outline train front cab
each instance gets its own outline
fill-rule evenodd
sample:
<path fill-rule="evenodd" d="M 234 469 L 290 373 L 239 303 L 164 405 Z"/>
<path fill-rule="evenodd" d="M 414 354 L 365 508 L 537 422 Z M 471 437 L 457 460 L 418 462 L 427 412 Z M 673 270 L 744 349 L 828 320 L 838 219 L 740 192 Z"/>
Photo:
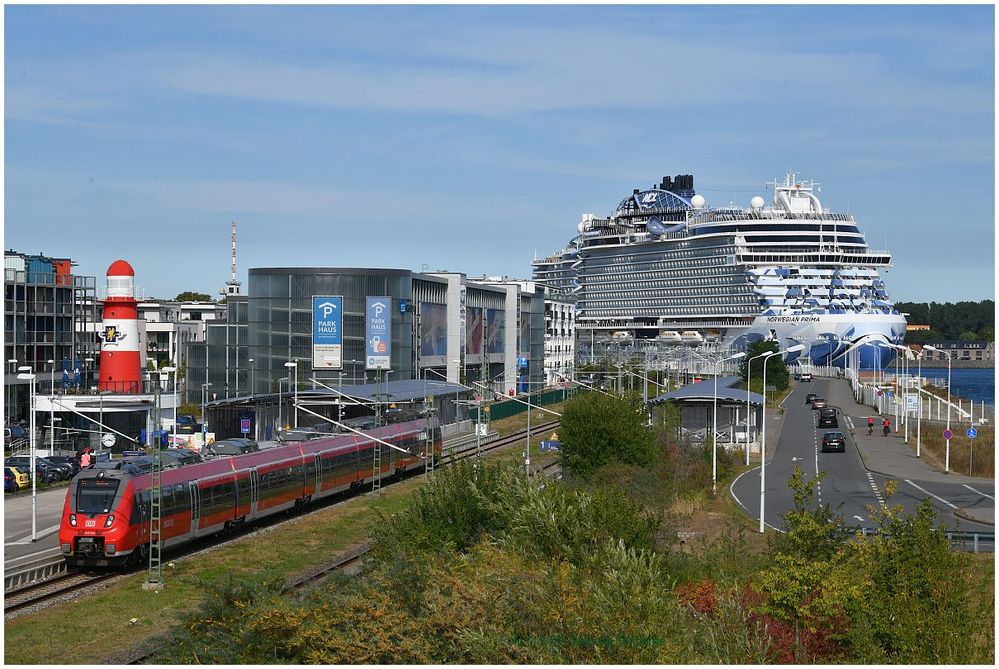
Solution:
<path fill-rule="evenodd" d="M 77 476 L 72 482 L 67 492 L 59 534 L 60 550 L 67 563 L 72 566 L 110 566 L 122 564 L 130 558 L 140 541 L 136 533 L 141 525 L 132 518 L 138 508 L 133 502 L 132 488 L 129 476 L 116 471 L 88 470 Z"/>

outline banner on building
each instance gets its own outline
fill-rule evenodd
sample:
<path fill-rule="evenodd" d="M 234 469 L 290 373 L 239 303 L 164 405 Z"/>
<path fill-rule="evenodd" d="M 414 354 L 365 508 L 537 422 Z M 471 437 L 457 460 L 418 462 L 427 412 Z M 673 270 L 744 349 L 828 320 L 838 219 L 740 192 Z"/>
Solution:
<path fill-rule="evenodd" d="M 313 342 L 312 369 L 342 369 L 342 344 L 343 300 L 342 296 L 313 296 L 313 325 L 312 330 Z"/>
<path fill-rule="evenodd" d="M 366 370 L 391 369 L 391 298 L 387 296 L 367 296 L 366 301 L 366 333 L 365 338 L 366 356 Z"/>

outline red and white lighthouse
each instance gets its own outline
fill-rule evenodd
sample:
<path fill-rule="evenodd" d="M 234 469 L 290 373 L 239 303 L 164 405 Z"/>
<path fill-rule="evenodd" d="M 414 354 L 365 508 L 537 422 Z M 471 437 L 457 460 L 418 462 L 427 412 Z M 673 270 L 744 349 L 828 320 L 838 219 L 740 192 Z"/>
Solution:
<path fill-rule="evenodd" d="M 137 302 L 134 297 L 134 270 L 128 262 L 119 259 L 112 263 L 107 271 L 107 296 L 104 304 L 102 329 L 100 335 L 103 341 L 100 357 L 99 376 L 99 389 L 119 393 L 140 393 L 142 388 L 138 328 L 138 317 Z"/>

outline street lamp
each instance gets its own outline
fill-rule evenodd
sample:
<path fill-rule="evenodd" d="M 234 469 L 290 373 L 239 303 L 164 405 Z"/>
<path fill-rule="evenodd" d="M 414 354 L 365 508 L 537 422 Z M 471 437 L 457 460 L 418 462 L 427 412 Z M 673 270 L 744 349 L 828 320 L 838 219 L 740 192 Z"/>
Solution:
<path fill-rule="evenodd" d="M 32 543 L 36 541 L 36 508 L 37 504 L 36 493 L 36 481 L 37 477 L 36 462 L 36 446 L 35 425 L 36 377 L 30 366 L 23 366 L 18 368 L 19 373 L 16 378 L 30 381 L 29 391 L 30 413 L 29 411 L 30 463 L 32 490 L 31 539 Z"/>
<path fill-rule="evenodd" d="M 749 444 L 750 418 L 752 414 L 751 406 L 750 402 L 752 361 L 761 357 L 766 358 L 776 353 L 772 351 L 765 351 L 765 352 L 751 358 L 747 362 L 747 426 L 745 456 L 745 464 L 749 466 Z M 765 403 L 762 411 L 765 411 Z"/>
<path fill-rule="evenodd" d="M 252 397 L 255 391 L 254 388 L 254 366 L 253 368 L 254 358 L 248 358 L 248 363 L 250 367 L 250 396 Z"/>
<path fill-rule="evenodd" d="M 85 390 L 89 391 L 90 387 L 89 382 L 89 370 L 95 359 L 88 357 L 84 359 L 85 366 L 84 369 L 84 378 L 83 382 L 85 386 Z"/>
<path fill-rule="evenodd" d="M 297 394 L 298 396 L 297 366 L 297 361 L 292 361 L 284 363 L 285 368 L 294 368 L 294 405 L 295 409 L 294 420 L 294 427 L 298 429 L 298 401 Z"/>
<path fill-rule="evenodd" d="M 766 436 L 765 432 L 766 416 L 766 376 L 767 364 L 774 355 L 799 351 L 804 349 L 804 344 L 797 344 L 775 354 L 768 356 L 764 356 L 763 367 L 763 395 L 764 399 L 763 408 L 763 416 L 761 432 L 761 475 L 759 532 L 764 534 L 765 484 L 765 466 L 766 462 L 765 451 L 765 440 Z"/>
<path fill-rule="evenodd" d="M 721 363 L 745 357 L 745 352 L 739 352 L 727 358 L 716 361 L 714 373 L 713 423 L 712 442 L 712 496 L 716 495 L 717 473 L 717 386 L 719 367 Z"/>
<path fill-rule="evenodd" d="M 941 353 L 947 356 L 948 364 L 948 405 L 947 416 L 946 435 L 950 435 L 951 394 L 951 353 L 940 349 L 933 346 L 924 344 L 923 348 Z M 950 438 L 946 437 L 945 469 L 945 473 L 949 473 Z"/>
<path fill-rule="evenodd" d="M 174 375 L 173 391 L 174 399 L 174 415 L 173 428 L 174 436 L 173 443 L 175 447 L 177 444 L 177 427 L 178 407 L 177 384 L 177 376 L 176 378 L 177 367 L 169 366 L 160 369 L 160 372 L 173 373 Z"/>

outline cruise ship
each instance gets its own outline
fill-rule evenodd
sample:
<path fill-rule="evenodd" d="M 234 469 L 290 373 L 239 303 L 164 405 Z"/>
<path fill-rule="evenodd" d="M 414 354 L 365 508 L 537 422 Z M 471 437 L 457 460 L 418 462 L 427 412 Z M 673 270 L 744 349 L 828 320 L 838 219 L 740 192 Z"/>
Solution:
<path fill-rule="evenodd" d="M 535 281 L 576 296 L 578 351 L 602 343 L 647 340 L 680 345 L 715 342 L 738 351 L 757 339 L 776 339 L 783 349 L 802 343 L 804 350 L 787 355 L 788 362 L 810 362 L 816 365 L 859 365 L 860 369 L 882 368 L 892 361 L 894 349 L 884 345 L 902 343 L 907 323 L 890 300 L 880 273 L 892 266 L 891 252 L 870 248 L 852 215 L 826 211 L 818 197 L 818 184 L 790 173 L 766 186 L 774 191 L 769 207 L 761 196 L 752 197 L 749 207 L 707 207 L 703 196 L 694 193 L 693 175 L 676 175 L 646 190 L 636 189 L 607 218 L 585 213 L 567 247 L 553 255 L 533 262 Z"/>

